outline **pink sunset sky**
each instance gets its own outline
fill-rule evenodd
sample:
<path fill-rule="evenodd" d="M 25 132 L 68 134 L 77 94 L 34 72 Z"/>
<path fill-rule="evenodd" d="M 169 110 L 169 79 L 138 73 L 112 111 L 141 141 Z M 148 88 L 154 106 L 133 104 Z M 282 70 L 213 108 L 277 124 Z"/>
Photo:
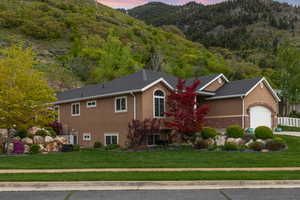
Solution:
<path fill-rule="evenodd" d="M 192 0 L 96 0 L 99 2 L 105 5 L 115 8 L 131 8 L 148 3 L 149 2 L 158 1 L 163 2 L 169 4 L 177 5 L 181 5 L 189 2 L 192 1 Z M 226 0 L 193 0 L 194 1 L 207 5 L 212 4 L 218 3 Z M 285 2 L 293 4 L 299 4 L 300 0 L 279 0 L 277 1 Z"/>

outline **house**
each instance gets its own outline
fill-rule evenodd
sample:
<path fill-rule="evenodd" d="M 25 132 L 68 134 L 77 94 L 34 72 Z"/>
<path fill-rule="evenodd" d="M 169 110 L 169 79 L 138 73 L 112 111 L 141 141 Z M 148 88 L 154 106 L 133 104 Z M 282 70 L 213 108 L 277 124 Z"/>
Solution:
<path fill-rule="evenodd" d="M 58 93 L 58 100 L 55 104 L 59 107 L 59 119 L 65 128 L 77 134 L 79 144 L 83 146 L 92 146 L 95 141 L 101 141 L 104 145 L 115 144 L 125 145 L 128 131 L 128 123 L 133 119 L 157 118 L 162 119 L 165 117 L 166 105 L 166 99 L 169 94 L 176 86 L 178 78 L 162 72 L 155 72 L 147 70 L 143 70 L 133 74 L 113 80 L 109 82 L 93 85 Z M 236 124 L 246 128 L 250 127 L 254 128 L 258 126 L 263 125 L 275 128 L 277 124 L 278 103 L 280 100 L 265 78 L 260 78 L 235 81 L 230 81 L 222 74 L 197 77 L 202 81 L 198 89 L 199 99 L 203 100 L 205 104 L 209 105 L 211 109 L 206 119 L 207 125 L 216 128 L 224 128 L 230 125 Z M 159 139 L 160 135 L 153 135 L 148 138 L 148 144 L 154 144 Z M 187 84 L 192 83 L 195 78 L 187 80 Z"/>

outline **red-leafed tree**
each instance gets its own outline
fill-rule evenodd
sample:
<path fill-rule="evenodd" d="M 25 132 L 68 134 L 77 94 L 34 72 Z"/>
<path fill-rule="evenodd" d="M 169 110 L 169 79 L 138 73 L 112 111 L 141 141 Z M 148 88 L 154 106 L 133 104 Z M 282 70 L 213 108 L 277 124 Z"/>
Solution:
<path fill-rule="evenodd" d="M 166 116 L 169 117 L 169 120 L 165 121 L 165 125 L 170 128 L 176 131 L 181 140 L 186 141 L 191 140 L 196 133 L 201 131 L 203 126 L 205 114 L 206 116 L 210 108 L 208 106 L 202 105 L 197 101 L 197 89 L 200 84 L 200 80 L 195 80 L 190 86 L 186 86 L 186 80 L 178 80 L 176 90 L 172 91 L 168 98 L 167 97 L 168 112 L 166 112 Z"/>
<path fill-rule="evenodd" d="M 129 131 L 127 137 L 128 141 L 128 145 L 130 148 L 134 148 L 140 146 L 144 143 L 146 142 L 146 137 L 155 133 L 160 133 L 161 131 L 160 124 L 160 120 L 156 119 L 146 119 L 142 121 L 138 120 L 132 120 L 132 122 L 128 124 Z"/>

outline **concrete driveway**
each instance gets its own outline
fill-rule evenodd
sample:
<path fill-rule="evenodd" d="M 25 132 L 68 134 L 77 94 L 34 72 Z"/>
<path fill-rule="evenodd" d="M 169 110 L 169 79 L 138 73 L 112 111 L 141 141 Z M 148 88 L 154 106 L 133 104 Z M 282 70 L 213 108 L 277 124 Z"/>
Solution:
<path fill-rule="evenodd" d="M 300 189 L 226 189 L 222 190 L 151 190 L 129 191 L 89 191 L 59 192 L 0 192 L 1 200 L 70 200 L 254 200 L 299 200 L 300 193 Z"/>

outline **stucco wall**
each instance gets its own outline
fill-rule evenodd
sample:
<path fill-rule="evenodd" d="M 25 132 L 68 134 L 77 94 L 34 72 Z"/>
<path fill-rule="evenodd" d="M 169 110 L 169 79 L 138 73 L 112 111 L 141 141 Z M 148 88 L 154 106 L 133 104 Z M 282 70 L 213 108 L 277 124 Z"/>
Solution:
<path fill-rule="evenodd" d="M 229 99 L 208 100 L 204 102 L 204 104 L 209 106 L 210 110 L 205 120 L 206 120 L 206 125 L 209 126 L 216 128 L 225 128 L 230 125 L 238 125 L 242 126 L 242 99 L 240 98 L 227 98 Z"/>
<path fill-rule="evenodd" d="M 224 78 L 220 77 L 221 81 L 221 84 L 218 79 L 213 82 L 205 88 L 204 89 L 205 91 L 214 92 L 224 85 L 225 83 L 225 82 Z"/>
<path fill-rule="evenodd" d="M 278 103 L 272 94 L 270 90 L 269 90 L 264 82 L 261 83 L 263 83 L 262 88 L 260 84 L 246 97 L 245 98 L 245 112 L 247 116 L 246 117 L 245 122 L 247 127 L 250 127 L 250 108 L 254 106 L 263 106 L 271 110 L 272 114 L 272 126 L 274 129 L 277 125 L 277 121 L 278 107 Z"/>
<path fill-rule="evenodd" d="M 93 146 L 94 142 L 99 141 L 104 145 L 104 134 L 115 133 L 119 133 L 119 145 L 124 146 L 127 140 L 128 128 L 128 123 L 132 121 L 134 117 L 134 97 L 130 94 L 120 96 L 127 96 L 127 112 L 115 113 L 115 97 L 111 97 L 96 99 L 97 103 L 97 107 L 93 108 L 86 108 L 86 101 L 80 102 L 80 116 L 71 116 L 71 103 L 61 104 L 60 107 L 60 118 L 63 126 L 73 130 L 78 133 L 78 140 L 80 145 L 88 147 L 89 146 Z M 137 119 L 141 120 L 153 117 L 153 96 L 154 90 L 158 89 L 162 89 L 167 97 L 170 91 L 163 83 L 158 83 L 142 93 L 135 93 L 136 99 Z M 83 133 L 91 133 L 91 141 L 83 141 Z"/>

